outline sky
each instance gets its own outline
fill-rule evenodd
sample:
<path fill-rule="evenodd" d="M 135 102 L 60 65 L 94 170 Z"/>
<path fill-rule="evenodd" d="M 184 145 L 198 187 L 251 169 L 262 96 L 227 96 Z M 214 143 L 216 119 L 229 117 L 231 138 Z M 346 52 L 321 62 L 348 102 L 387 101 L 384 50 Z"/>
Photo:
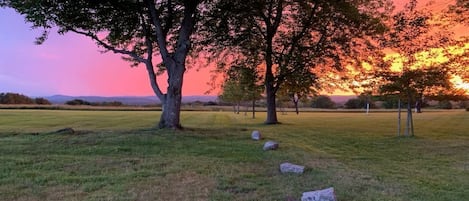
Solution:
<path fill-rule="evenodd" d="M 8 8 L 0 8 L 0 92 L 11 92 L 24 94 L 30 96 L 48 96 L 58 94 L 67 95 L 126 96 L 150 96 L 154 95 L 150 85 L 146 70 L 143 66 L 131 68 L 128 62 L 123 61 L 120 55 L 109 52 L 103 54 L 93 41 L 83 36 L 71 33 L 60 35 L 53 31 L 42 45 L 34 45 L 35 38 L 41 34 L 40 30 L 32 30 L 29 24 L 25 23 L 24 18 L 13 10 Z M 184 77 L 183 95 L 187 96 L 194 95 L 203 95 L 210 87 L 207 83 L 210 79 L 210 67 L 200 69 L 188 69 Z M 438 8 L 446 5 L 452 0 L 443 0 L 438 2 L 433 6 Z M 166 77 L 161 77 L 159 83 L 165 86 Z M 404 1 L 396 0 L 397 7 L 402 7 Z M 216 91 L 208 95 L 216 95 Z"/>
<path fill-rule="evenodd" d="M 143 66 L 132 68 L 128 62 L 122 60 L 120 55 L 109 52 L 103 54 L 93 41 L 83 36 L 71 33 L 60 35 L 52 31 L 46 41 L 41 45 L 34 45 L 35 38 L 41 34 L 41 30 L 31 30 L 30 24 L 26 24 L 23 17 L 11 9 L 0 8 L 0 92 L 12 92 L 24 94 L 30 96 L 46 96 L 58 94 L 69 95 L 125 96 L 150 96 L 154 95 L 149 83 L 147 72 Z M 210 79 L 209 68 L 199 69 L 188 69 L 184 79 L 183 95 L 203 95 L 210 87 L 207 83 Z M 166 78 L 161 77 L 158 82 L 164 85 Z"/>

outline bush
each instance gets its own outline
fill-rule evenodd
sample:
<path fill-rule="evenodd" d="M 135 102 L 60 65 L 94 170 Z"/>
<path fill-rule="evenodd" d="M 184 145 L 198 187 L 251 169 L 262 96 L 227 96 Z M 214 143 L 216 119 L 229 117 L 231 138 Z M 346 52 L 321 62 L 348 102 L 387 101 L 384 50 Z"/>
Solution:
<path fill-rule="evenodd" d="M 0 104 L 34 104 L 34 100 L 25 95 L 14 93 L 0 93 Z"/>
<path fill-rule="evenodd" d="M 80 99 L 73 99 L 75 100 L 68 101 L 64 104 L 68 105 L 91 105 L 91 103 Z"/>
<path fill-rule="evenodd" d="M 40 98 L 42 97 L 38 98 L 35 98 L 34 102 L 39 105 L 51 105 L 51 102 L 48 100 L 44 98 Z"/>
<path fill-rule="evenodd" d="M 452 105 L 450 101 L 448 100 L 441 100 L 443 101 L 439 101 L 438 106 L 438 108 L 443 109 L 452 109 Z"/>
<path fill-rule="evenodd" d="M 90 104 L 93 106 L 115 106 L 113 107 L 123 106 L 124 104 L 122 102 L 118 101 L 113 101 L 109 102 L 94 102 Z"/>
<path fill-rule="evenodd" d="M 333 102 L 329 96 L 321 95 L 320 96 L 314 97 L 312 101 L 312 105 L 310 105 L 314 108 L 318 108 L 331 109 L 335 108 L 336 105 L 335 102 Z"/>

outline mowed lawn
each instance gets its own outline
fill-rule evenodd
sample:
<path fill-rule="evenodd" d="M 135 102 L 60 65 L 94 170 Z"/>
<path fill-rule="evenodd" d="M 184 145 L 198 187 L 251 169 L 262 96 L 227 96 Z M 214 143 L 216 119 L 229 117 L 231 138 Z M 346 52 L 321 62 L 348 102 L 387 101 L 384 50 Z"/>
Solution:
<path fill-rule="evenodd" d="M 338 201 L 355 201 L 376 200 L 403 201 L 413 200 L 432 201 L 442 200 L 455 201 L 469 200 L 469 113 L 461 110 L 415 113 L 415 138 L 396 137 L 397 113 L 333 113 L 321 112 L 279 115 L 280 125 L 262 125 L 266 113 L 258 113 L 256 119 L 227 112 L 182 112 L 181 122 L 186 129 L 182 131 L 152 129 L 159 118 L 159 112 L 149 111 L 72 111 L 50 110 L 0 110 L 0 200 L 299 200 L 302 192 L 330 187 L 334 187 Z M 303 175 L 283 174 L 279 173 L 279 165 L 282 161 L 307 166 Z M 267 139 L 280 142 L 280 148 L 275 151 L 263 151 L 262 146 Z M 250 136 L 252 130 L 259 130 L 266 138 L 262 141 L 251 141 Z M 75 129 L 78 134 L 53 133 L 59 129 L 68 127 Z"/>

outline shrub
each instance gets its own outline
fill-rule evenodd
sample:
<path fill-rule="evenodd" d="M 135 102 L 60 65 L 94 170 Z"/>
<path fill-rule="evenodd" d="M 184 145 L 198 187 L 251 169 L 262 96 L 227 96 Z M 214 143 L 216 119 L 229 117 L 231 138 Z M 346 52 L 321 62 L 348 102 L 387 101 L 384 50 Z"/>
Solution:
<path fill-rule="evenodd" d="M 441 100 L 443 101 L 439 101 L 438 106 L 438 108 L 443 109 L 452 109 L 452 105 L 450 101 L 448 100 Z"/>
<path fill-rule="evenodd" d="M 310 105 L 314 108 L 320 108 L 331 109 L 335 108 L 336 105 L 335 102 L 333 102 L 329 96 L 321 95 L 316 97 L 315 96 L 312 100 L 312 104 Z"/>
<path fill-rule="evenodd" d="M 73 99 L 75 100 L 68 101 L 64 104 L 71 105 L 91 105 L 91 103 L 80 99 Z"/>
<path fill-rule="evenodd" d="M 48 100 L 44 98 L 40 97 L 39 98 L 35 98 L 34 101 L 36 104 L 41 105 L 51 105 L 51 102 Z"/>
<path fill-rule="evenodd" d="M 14 93 L 0 93 L 0 104 L 34 104 L 34 100 L 25 95 Z"/>

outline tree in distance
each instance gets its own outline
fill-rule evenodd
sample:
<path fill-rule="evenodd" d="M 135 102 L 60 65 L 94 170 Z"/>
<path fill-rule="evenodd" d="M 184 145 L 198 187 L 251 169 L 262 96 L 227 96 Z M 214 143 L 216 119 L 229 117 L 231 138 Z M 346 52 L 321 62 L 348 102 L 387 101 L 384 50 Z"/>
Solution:
<path fill-rule="evenodd" d="M 256 70 L 256 68 L 250 67 L 243 65 L 238 65 L 234 66 L 231 66 L 226 73 L 226 78 L 222 86 L 222 93 L 220 96 L 221 100 L 233 103 L 235 113 L 239 114 L 240 109 L 239 109 L 241 102 L 251 102 L 252 106 L 253 118 L 255 118 L 255 101 L 261 98 L 262 89 L 261 85 L 258 84 L 260 79 Z"/>
<path fill-rule="evenodd" d="M 43 34 L 36 39 L 37 44 L 41 44 L 46 40 L 51 28 L 57 27 L 60 34 L 71 32 L 88 37 L 96 42 L 98 46 L 112 52 L 124 55 L 124 59 L 132 63 L 132 67 L 142 63 L 146 68 L 152 89 L 156 96 L 161 100 L 163 111 L 158 126 L 162 128 L 170 128 L 177 129 L 181 128 L 180 116 L 183 76 L 186 69 L 186 61 L 192 46 L 193 34 L 197 26 L 201 26 L 199 20 L 212 7 L 202 0 L 182 0 L 178 1 L 168 0 L 121 0 L 117 1 L 105 0 L 101 1 L 79 0 L 70 1 L 66 0 L 45 1 L 0 0 L 0 6 L 13 8 L 19 13 L 25 16 L 27 22 L 31 22 L 33 28 L 44 28 Z M 157 81 L 157 76 L 165 72 L 168 76 L 166 93 L 160 87 Z M 159 57 L 162 62 L 157 64 L 155 57 Z"/>
<path fill-rule="evenodd" d="M 329 96 L 324 95 L 321 95 L 313 97 L 311 107 L 316 108 L 332 109 L 336 107 L 336 105 Z"/>
<path fill-rule="evenodd" d="M 390 30 L 383 37 L 381 41 L 382 46 L 392 51 L 398 55 L 390 59 L 388 67 L 383 69 L 379 69 L 376 73 L 380 83 L 379 90 L 379 94 L 387 96 L 395 96 L 407 104 L 407 118 L 405 132 L 405 136 L 414 136 L 414 128 L 412 114 L 412 105 L 416 105 L 419 110 L 424 96 L 428 98 L 439 96 L 443 94 L 455 94 L 454 86 L 450 81 L 450 69 L 444 64 L 428 61 L 425 58 L 425 54 L 432 56 L 439 54 L 435 50 L 442 50 L 443 54 L 449 57 L 451 56 L 446 49 L 452 44 L 452 33 L 442 30 L 438 30 L 437 24 L 432 24 L 432 17 L 431 12 L 417 9 L 417 0 L 411 0 L 405 7 L 405 9 L 395 14 L 390 19 L 389 24 Z M 402 63 L 402 70 L 391 69 L 391 63 L 397 60 Z M 398 135 L 400 135 L 400 110 L 399 108 L 398 121 Z"/>
<path fill-rule="evenodd" d="M 294 71 L 290 76 L 286 77 L 283 83 L 280 87 L 277 92 L 277 96 L 279 96 L 279 101 L 284 99 L 288 101 L 292 101 L 294 105 L 296 114 L 299 114 L 298 104 L 300 100 L 306 99 L 312 94 L 316 93 L 315 89 L 319 88 L 316 75 L 312 72 L 311 72 L 309 68 L 303 68 Z"/>
<path fill-rule="evenodd" d="M 383 0 L 350 1 L 306 0 L 219 0 L 215 6 L 217 11 L 206 22 L 211 25 L 203 27 L 202 33 L 206 34 L 208 51 L 216 55 L 240 55 L 259 58 L 262 62 L 258 67 L 264 72 L 263 79 L 267 104 L 267 111 L 266 124 L 274 124 L 278 123 L 276 111 L 276 99 L 277 93 L 288 80 L 298 79 L 298 74 L 310 73 L 312 68 L 317 68 L 319 72 L 335 73 L 342 72 L 345 66 L 360 67 L 361 60 L 366 60 L 370 54 L 374 54 L 375 45 L 370 42 L 373 37 L 385 30 L 381 18 L 392 9 L 392 1 Z M 226 63 L 233 62 L 232 58 L 220 61 Z"/>
<path fill-rule="evenodd" d="M 349 99 L 345 104 L 345 108 L 350 109 L 359 109 L 368 107 L 369 108 L 376 108 L 376 106 L 373 100 L 372 101 L 371 93 L 367 93 L 366 92 L 362 93 L 356 98 Z"/>
<path fill-rule="evenodd" d="M 40 98 L 34 98 L 34 99 L 22 94 L 14 93 L 0 93 L 0 104 L 30 104 L 47 105 L 51 105 L 51 104 L 47 99 L 39 97 Z"/>

